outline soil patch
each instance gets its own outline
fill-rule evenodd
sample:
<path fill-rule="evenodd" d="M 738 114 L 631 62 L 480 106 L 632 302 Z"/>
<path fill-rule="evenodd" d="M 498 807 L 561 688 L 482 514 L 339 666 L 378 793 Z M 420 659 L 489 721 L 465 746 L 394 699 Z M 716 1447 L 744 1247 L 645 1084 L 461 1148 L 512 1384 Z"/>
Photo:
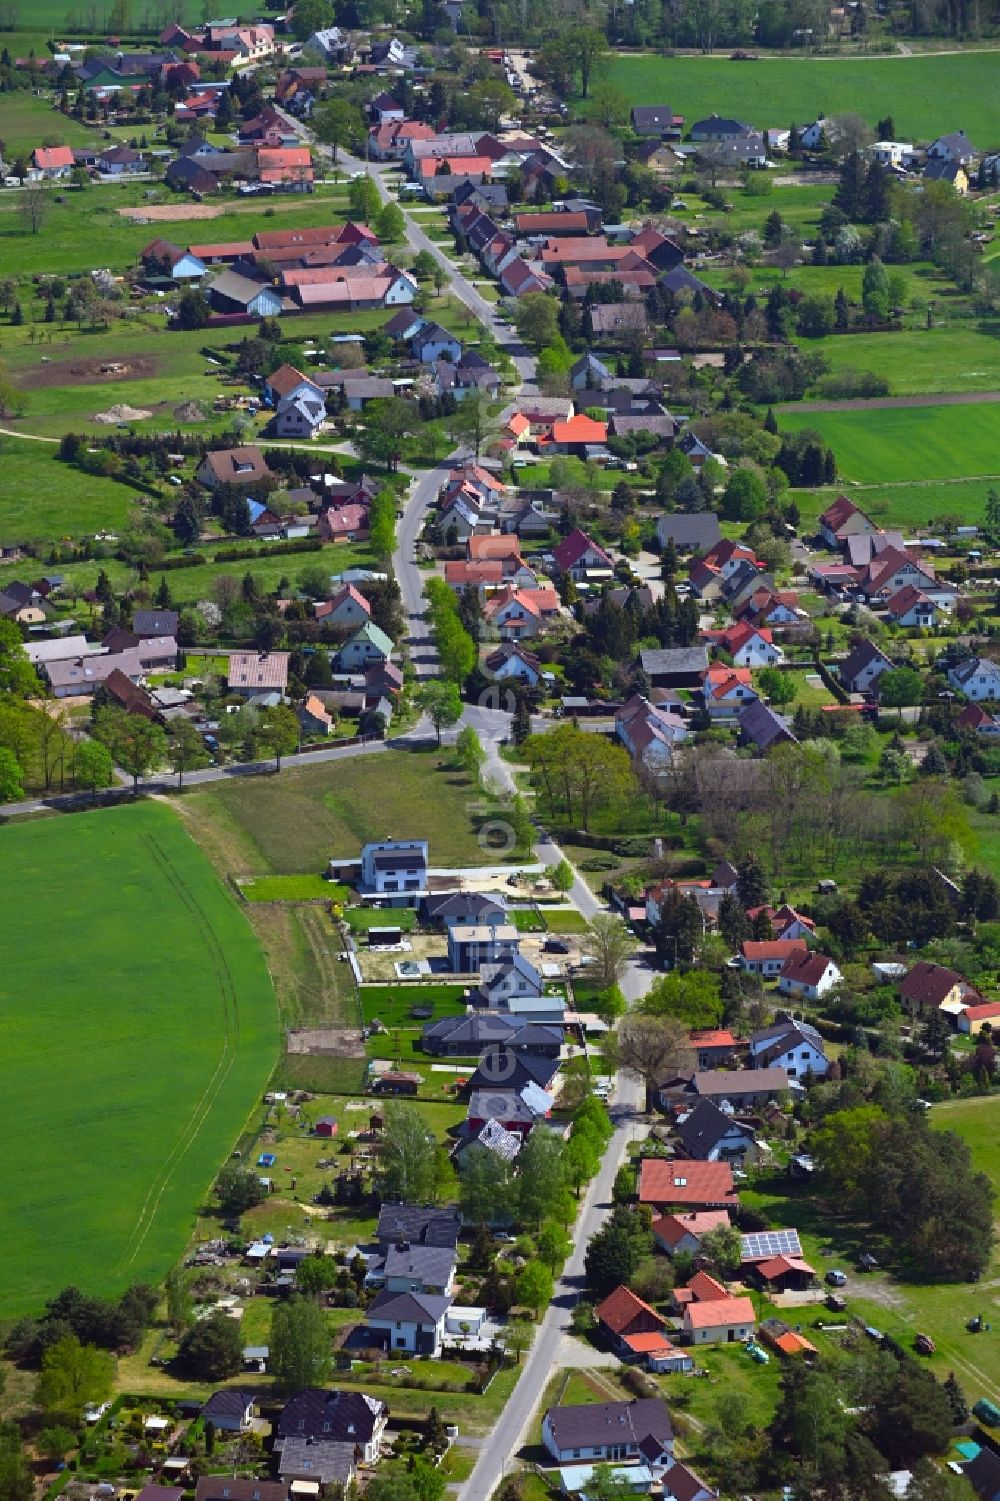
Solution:
<path fill-rule="evenodd" d="M 153 357 L 145 355 L 131 355 L 119 359 L 109 358 L 80 358 L 42 363 L 18 375 L 18 385 L 24 389 L 34 389 L 81 384 L 95 385 L 152 378 L 157 374 L 158 364 Z"/>
<path fill-rule="evenodd" d="M 176 420 L 183 423 L 195 423 L 205 420 L 206 413 L 197 401 L 189 401 L 176 407 L 173 414 Z"/>
<path fill-rule="evenodd" d="M 782 403 L 775 409 L 779 412 L 792 411 L 832 412 L 853 410 L 884 409 L 896 409 L 934 405 L 939 406 L 1000 402 L 1000 391 L 977 392 L 938 393 L 934 395 L 922 394 L 903 395 L 878 398 L 849 398 L 801 403 Z"/>

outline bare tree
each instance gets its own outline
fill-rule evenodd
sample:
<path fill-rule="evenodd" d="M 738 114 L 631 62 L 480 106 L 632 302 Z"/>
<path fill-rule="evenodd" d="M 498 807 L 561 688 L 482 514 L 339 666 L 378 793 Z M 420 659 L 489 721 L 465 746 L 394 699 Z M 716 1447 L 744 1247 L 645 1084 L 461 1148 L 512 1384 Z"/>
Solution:
<path fill-rule="evenodd" d="M 620 983 L 632 946 L 628 932 L 621 920 L 607 913 L 599 913 L 593 919 L 590 932 L 584 942 L 583 948 L 593 961 L 592 976 L 599 989 L 603 990 Z"/>
<path fill-rule="evenodd" d="M 41 182 L 30 182 L 24 189 L 20 197 L 19 210 L 23 223 L 32 235 L 37 235 L 43 226 L 48 213 L 49 203 L 46 192 Z"/>
<path fill-rule="evenodd" d="M 687 1033 L 682 1023 L 674 1018 L 654 1018 L 631 1014 L 620 1022 L 617 1037 L 619 1062 L 621 1067 L 642 1081 L 646 1094 L 645 1110 L 651 1110 L 653 1092 L 665 1080 L 680 1070 L 687 1054 Z"/>

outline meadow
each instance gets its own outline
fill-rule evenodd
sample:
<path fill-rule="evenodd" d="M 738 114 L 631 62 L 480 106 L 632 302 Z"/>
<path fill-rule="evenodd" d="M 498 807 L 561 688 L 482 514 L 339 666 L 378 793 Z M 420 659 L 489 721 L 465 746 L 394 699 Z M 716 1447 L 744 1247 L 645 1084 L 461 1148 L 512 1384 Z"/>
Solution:
<path fill-rule="evenodd" d="M 6 155 L 8 160 L 30 152 L 46 138 L 58 136 L 62 144 L 77 147 L 92 145 L 100 139 L 100 128 L 94 125 L 86 125 L 55 110 L 48 98 L 38 96 L 28 91 L 0 93 L 0 137 L 6 142 Z M 0 45 L 10 45 L 4 33 L 0 33 Z"/>
<path fill-rule="evenodd" d="M 6 1160 L 0 1199 L 7 1240 L 0 1272 L 0 1299 L 7 1317 L 31 1312 L 71 1281 L 94 1293 L 114 1294 L 134 1280 L 159 1281 L 179 1256 L 221 1162 L 240 1134 L 277 1058 L 279 1040 L 274 992 L 263 958 L 245 918 L 172 811 L 156 803 L 142 804 L 3 828 L 0 897 L 4 911 L 5 963 L 0 989 L 6 1070 L 3 1109 Z"/>
<path fill-rule="evenodd" d="M 429 837 L 431 866 L 459 866 L 491 863 L 493 855 L 480 847 L 476 834 L 476 809 L 482 801 L 475 785 L 465 773 L 445 765 L 436 752 L 387 751 L 380 754 L 290 770 L 255 781 L 254 796 L 248 799 L 244 788 L 229 782 L 213 783 L 185 800 L 196 827 L 203 818 L 212 822 L 220 810 L 230 839 L 230 874 L 238 875 L 322 873 L 331 857 L 358 856 L 361 844 L 371 839 Z"/>
<path fill-rule="evenodd" d="M 0 435 L 0 465 L 4 474 L 0 498 L 0 543 L 31 541 L 50 541 L 122 527 L 135 502 L 137 494 L 126 485 L 104 477 L 86 474 L 58 461 L 56 446 Z"/>
<path fill-rule="evenodd" d="M 822 410 L 805 405 L 780 412 L 780 428 L 795 431 L 808 428 L 817 430 L 835 452 L 840 479 L 848 483 L 887 485 L 906 481 L 997 476 L 1000 472 L 1000 403 L 983 402 L 952 406 L 933 404 L 892 408 L 869 405 L 861 409 Z"/>
<path fill-rule="evenodd" d="M 846 58 L 772 57 L 745 62 L 718 56 L 660 57 L 648 54 L 612 56 L 603 77 L 626 94 L 630 104 L 669 103 L 689 124 L 714 112 L 734 116 L 760 128 L 809 123 L 825 113 L 856 112 L 872 123 L 881 115 L 893 114 L 898 139 L 928 142 L 941 133 L 961 127 L 978 146 L 992 144 L 997 126 L 995 98 L 998 58 L 994 52 Z"/>
<path fill-rule="evenodd" d="M 828 361 L 832 373 L 847 368 L 869 371 L 888 380 L 891 395 L 925 395 L 1000 390 L 1000 322 L 985 320 L 968 324 L 943 323 L 929 329 L 908 329 L 899 334 L 872 334 L 830 335 L 818 341 L 803 341 L 803 347 L 820 352 Z M 933 295 L 931 285 L 923 287 L 921 295 Z"/>

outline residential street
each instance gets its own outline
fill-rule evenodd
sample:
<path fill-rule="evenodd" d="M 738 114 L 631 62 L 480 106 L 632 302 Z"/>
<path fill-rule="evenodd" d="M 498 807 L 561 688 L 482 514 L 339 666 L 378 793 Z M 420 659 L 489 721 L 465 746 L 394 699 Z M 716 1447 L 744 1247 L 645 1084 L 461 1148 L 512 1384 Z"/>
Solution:
<path fill-rule="evenodd" d="M 553 1300 L 540 1325 L 532 1349 L 526 1357 L 521 1376 L 471 1474 L 459 1492 L 460 1501 L 488 1501 L 522 1446 L 536 1410 L 557 1365 L 561 1342 L 570 1325 L 572 1309 L 583 1289 L 585 1246 L 610 1212 L 613 1183 L 633 1133 L 640 1129 L 639 1120 L 644 1097 L 641 1084 L 619 1074 L 617 1103 L 611 1111 L 616 1128 L 596 1178 L 591 1182 L 572 1233 L 574 1247 L 555 1290 Z"/>

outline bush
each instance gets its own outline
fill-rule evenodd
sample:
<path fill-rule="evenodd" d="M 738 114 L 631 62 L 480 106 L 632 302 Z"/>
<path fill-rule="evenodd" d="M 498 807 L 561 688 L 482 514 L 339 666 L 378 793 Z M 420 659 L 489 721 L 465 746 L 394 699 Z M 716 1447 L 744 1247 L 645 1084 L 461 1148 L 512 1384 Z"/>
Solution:
<path fill-rule="evenodd" d="M 825 375 L 817 382 L 816 389 L 819 394 L 825 397 L 839 399 L 870 398 L 889 396 L 891 392 L 890 383 L 884 378 L 871 372 L 847 367 L 842 370 Z"/>

